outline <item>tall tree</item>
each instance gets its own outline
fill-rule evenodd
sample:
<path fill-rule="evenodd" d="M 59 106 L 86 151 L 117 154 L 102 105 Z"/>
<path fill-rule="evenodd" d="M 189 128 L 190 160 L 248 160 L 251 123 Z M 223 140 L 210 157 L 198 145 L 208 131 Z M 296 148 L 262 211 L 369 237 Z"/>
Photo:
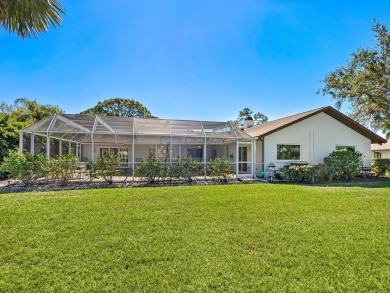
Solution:
<path fill-rule="evenodd" d="M 336 107 L 339 109 L 344 102 L 348 103 L 351 111 L 350 116 L 357 121 L 376 130 L 381 129 L 389 139 L 390 135 L 390 34 L 386 26 L 374 20 L 372 28 L 376 42 L 374 48 L 360 48 L 355 52 L 351 54 L 351 59 L 346 66 L 342 66 L 338 67 L 327 75 L 323 81 L 325 85 L 320 91 L 324 95 L 329 94 L 336 102 Z"/>
<path fill-rule="evenodd" d="M 252 110 L 247 107 L 240 111 L 239 110 L 239 115 L 236 120 L 232 121 L 233 124 L 237 126 L 242 126 L 244 121 L 245 120 L 250 119 L 254 120 L 254 124 L 256 125 L 261 124 L 268 122 L 268 118 L 265 114 L 258 112 L 254 114 Z"/>
<path fill-rule="evenodd" d="M 112 98 L 98 103 L 96 106 L 79 113 L 82 114 L 98 115 L 109 116 L 131 117 L 146 118 L 157 118 L 152 115 L 148 109 L 139 102 L 132 99 L 120 98 Z"/>
<path fill-rule="evenodd" d="M 53 114 L 63 112 L 58 106 L 44 105 L 40 104 L 35 100 L 30 100 L 26 98 L 22 98 L 16 100 L 14 105 L 9 105 L 4 102 L 0 103 L 0 165 L 3 160 L 4 156 L 8 155 L 10 150 L 17 150 L 19 145 L 19 133 L 20 129 L 24 128 L 37 121 Z M 45 140 L 38 136 L 36 138 L 36 142 L 42 141 L 40 142 L 45 145 Z M 0 179 L 6 175 L 1 173 L 0 173 Z"/>
<path fill-rule="evenodd" d="M 18 112 L 17 116 L 19 121 L 25 121 L 30 123 L 34 123 L 56 113 L 65 113 L 62 109 L 57 106 L 40 104 L 35 100 L 31 100 L 25 97 L 23 98 L 16 99 L 15 104 L 18 108 L 13 112 Z"/>
<path fill-rule="evenodd" d="M 55 27 L 61 24 L 62 21 L 61 14 L 64 14 L 64 7 L 56 0 L 0 0 L 0 26 L 12 33 L 15 33 L 24 39 L 27 38 L 35 37 L 39 34 L 47 31 L 49 27 Z"/>

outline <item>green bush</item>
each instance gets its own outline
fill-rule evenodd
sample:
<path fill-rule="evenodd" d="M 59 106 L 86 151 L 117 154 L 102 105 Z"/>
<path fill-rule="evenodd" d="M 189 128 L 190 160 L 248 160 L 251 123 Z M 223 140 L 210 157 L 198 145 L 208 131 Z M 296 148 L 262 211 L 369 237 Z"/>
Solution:
<path fill-rule="evenodd" d="M 326 167 L 327 178 L 329 181 L 336 180 L 343 180 L 347 181 L 350 180 L 360 173 L 360 171 L 363 164 L 362 155 L 360 152 L 346 151 L 333 151 L 328 157 L 324 158 L 324 164 Z"/>
<path fill-rule="evenodd" d="M 4 161 L 1 166 L 1 172 L 6 172 L 9 174 L 8 177 L 14 179 L 21 180 L 24 185 L 27 186 L 35 183 L 37 179 L 41 177 L 46 175 L 47 171 L 47 158 L 40 154 L 32 155 L 29 153 L 21 153 L 18 151 L 10 151 L 7 157 L 4 158 Z"/>
<path fill-rule="evenodd" d="M 172 177 L 176 178 L 180 180 L 184 179 L 188 182 L 191 183 L 193 180 L 193 176 L 196 176 L 201 168 L 201 164 L 195 160 L 190 156 L 188 156 L 180 160 L 176 160 L 172 162 L 171 167 L 171 171 Z"/>
<path fill-rule="evenodd" d="M 111 185 L 113 182 L 113 176 L 117 176 L 121 173 L 118 169 L 122 163 L 122 158 L 117 155 L 100 155 L 96 161 L 93 161 L 88 164 L 88 168 L 90 172 L 90 178 L 104 178 L 105 182 Z"/>
<path fill-rule="evenodd" d="M 231 168 L 229 160 L 226 158 L 215 158 L 215 159 L 211 161 L 209 165 L 210 171 L 210 175 L 216 178 L 222 180 L 222 182 L 226 183 L 228 174 L 231 173 Z"/>
<path fill-rule="evenodd" d="M 143 161 L 135 170 L 135 175 L 142 178 L 147 179 L 150 183 L 154 183 L 158 177 L 159 178 L 160 178 L 163 172 L 164 165 L 162 161 L 154 156 L 150 156 L 150 157 Z"/>
<path fill-rule="evenodd" d="M 64 184 L 74 177 L 75 171 L 77 167 L 77 160 L 78 160 L 76 156 L 72 154 L 65 154 L 49 160 L 48 168 L 48 172 L 52 179 L 57 182 Z"/>
<path fill-rule="evenodd" d="M 319 164 L 315 166 L 314 165 L 313 174 L 314 181 L 322 180 L 321 181 L 331 180 L 333 172 L 331 168 L 328 165 L 324 164 Z"/>
<path fill-rule="evenodd" d="M 280 171 L 284 179 L 288 180 L 289 182 L 296 183 L 310 183 L 314 182 L 314 166 L 310 165 L 287 165 L 289 166 L 284 166 Z"/>
<path fill-rule="evenodd" d="M 372 166 L 372 171 L 378 175 L 385 175 L 389 173 L 390 173 L 390 159 L 374 158 L 372 160 L 371 168 Z"/>

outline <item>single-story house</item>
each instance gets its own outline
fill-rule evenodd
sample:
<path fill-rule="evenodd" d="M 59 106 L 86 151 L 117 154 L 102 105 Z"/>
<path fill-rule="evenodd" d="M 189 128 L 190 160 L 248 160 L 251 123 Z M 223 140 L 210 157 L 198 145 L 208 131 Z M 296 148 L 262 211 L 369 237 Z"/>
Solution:
<path fill-rule="evenodd" d="M 328 106 L 286 117 L 248 128 L 243 131 L 253 137 L 257 137 L 256 148 L 256 170 L 267 170 L 270 164 L 277 169 L 291 163 L 316 164 L 323 163 L 323 159 L 333 151 L 338 150 L 351 150 L 360 152 L 364 155 L 363 162 L 364 166 L 370 166 L 371 152 L 371 143 L 386 143 L 385 139 L 333 108 Z"/>
<path fill-rule="evenodd" d="M 46 118 L 20 131 L 20 149 L 33 153 L 44 153 L 48 157 L 72 152 L 83 162 L 94 160 L 97 156 L 105 154 L 117 154 L 123 158 L 123 170 L 129 175 L 133 174 L 136 167 L 146 158 L 151 155 L 156 156 L 168 164 L 174 160 L 190 156 L 202 163 L 206 174 L 207 164 L 216 157 L 226 157 L 237 177 L 253 177 L 261 170 L 266 172 L 271 164 L 278 168 L 290 163 L 318 164 L 334 150 L 353 150 L 363 153 L 365 166 L 370 166 L 371 144 L 387 142 L 383 138 L 331 107 L 324 107 L 253 126 L 250 120 L 245 121 L 243 129 L 239 129 L 230 122 L 219 122 L 121 117 L 63 114 L 56 114 Z"/>
<path fill-rule="evenodd" d="M 381 144 L 373 144 L 371 145 L 372 157 L 375 158 L 383 158 L 390 159 L 390 141 L 385 142 L 387 143 Z"/>

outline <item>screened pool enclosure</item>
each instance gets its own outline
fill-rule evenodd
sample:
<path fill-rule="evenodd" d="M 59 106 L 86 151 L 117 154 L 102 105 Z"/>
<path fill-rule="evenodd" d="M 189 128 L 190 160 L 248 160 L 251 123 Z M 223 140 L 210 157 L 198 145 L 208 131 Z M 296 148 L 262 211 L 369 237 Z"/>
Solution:
<path fill-rule="evenodd" d="M 99 155 L 110 154 L 116 154 L 123 158 L 122 171 L 127 175 L 134 176 L 134 170 L 144 159 L 154 155 L 168 165 L 174 160 L 190 156 L 204 165 L 203 175 L 207 175 L 207 166 L 210 161 L 218 157 L 228 158 L 233 171 L 237 177 L 252 177 L 254 173 L 255 140 L 229 122 L 216 122 L 162 119 L 152 119 L 121 117 L 61 114 L 56 114 L 40 121 L 20 131 L 20 150 L 32 153 L 41 153 L 49 157 L 70 153 L 76 154 L 81 163 L 96 159 Z"/>

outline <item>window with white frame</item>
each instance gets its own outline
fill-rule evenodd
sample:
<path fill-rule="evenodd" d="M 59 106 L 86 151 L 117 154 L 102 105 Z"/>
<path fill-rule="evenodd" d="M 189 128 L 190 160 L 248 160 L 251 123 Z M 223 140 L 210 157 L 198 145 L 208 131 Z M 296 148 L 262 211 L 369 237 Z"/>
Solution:
<path fill-rule="evenodd" d="M 301 154 L 301 146 L 297 144 L 277 144 L 277 160 L 300 160 Z"/>

